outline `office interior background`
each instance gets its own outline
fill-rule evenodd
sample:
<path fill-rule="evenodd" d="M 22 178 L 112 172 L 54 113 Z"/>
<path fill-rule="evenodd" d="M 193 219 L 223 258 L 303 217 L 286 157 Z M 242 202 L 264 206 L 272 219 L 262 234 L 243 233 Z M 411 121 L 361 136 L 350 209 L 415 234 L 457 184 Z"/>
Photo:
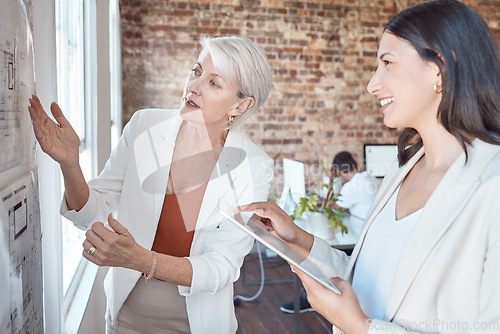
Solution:
<path fill-rule="evenodd" d="M 359 163 L 363 163 L 363 148 L 365 144 L 395 144 L 399 129 L 388 129 L 383 124 L 378 101 L 365 90 L 375 66 L 378 42 L 385 24 L 396 12 L 423 0 L 313 0 L 298 1 L 278 0 L 207 0 L 189 1 L 167 0 L 33 0 L 33 34 L 35 54 L 36 91 L 47 109 L 51 101 L 58 101 L 82 139 L 81 158 L 87 179 L 97 175 L 102 168 L 124 125 L 136 110 L 149 107 L 178 108 L 185 79 L 200 52 L 199 35 L 221 36 L 236 35 L 253 39 L 266 51 L 273 73 L 273 86 L 268 102 L 243 125 L 250 137 L 275 160 L 276 167 L 273 193 L 279 194 L 282 186 L 282 158 L 289 158 L 303 162 L 306 167 L 306 186 L 311 187 L 321 180 L 320 163 L 325 162 L 329 168 L 333 155 L 344 150 L 352 152 Z M 58 167 L 39 151 L 37 161 L 40 177 L 40 200 L 43 237 L 44 319 L 45 333 L 102 333 L 104 326 L 104 299 L 102 285 L 105 270 L 81 260 L 81 233 L 58 215 L 62 189 Z M 500 42 L 500 0 L 469 0 L 464 2 L 480 13 Z"/>
<path fill-rule="evenodd" d="M 254 39 L 267 53 L 273 72 L 273 87 L 268 100 L 262 109 L 245 123 L 251 137 L 275 160 L 277 177 L 274 190 L 280 194 L 282 158 L 290 158 L 304 162 L 306 166 L 306 182 L 311 185 L 319 179 L 318 167 L 321 160 L 329 165 L 334 155 L 341 150 L 351 151 L 359 162 L 363 164 L 363 145 L 367 143 L 395 143 L 399 131 L 384 127 L 378 101 L 366 91 L 366 86 L 376 66 L 378 42 L 385 24 L 398 11 L 424 1 L 406 0 L 327 0 L 305 1 L 269 0 L 169 1 L 151 1 L 121 0 L 120 5 L 122 37 L 123 121 L 127 121 L 135 110 L 145 107 L 177 107 L 186 74 L 199 53 L 199 34 L 215 36 L 236 35 Z M 500 3 L 496 1 L 465 1 L 482 15 L 500 40 Z"/>

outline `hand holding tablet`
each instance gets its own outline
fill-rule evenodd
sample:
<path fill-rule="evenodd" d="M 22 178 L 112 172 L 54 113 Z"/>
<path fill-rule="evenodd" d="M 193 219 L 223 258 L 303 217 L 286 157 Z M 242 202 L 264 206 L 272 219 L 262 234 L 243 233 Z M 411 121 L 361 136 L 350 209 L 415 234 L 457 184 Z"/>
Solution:
<path fill-rule="evenodd" d="M 250 218 L 246 224 L 238 213 L 235 218 L 232 208 L 231 210 L 224 210 L 220 209 L 219 213 L 232 223 L 250 235 L 284 259 L 289 263 L 305 273 L 336 294 L 341 295 L 340 290 L 333 284 L 328 276 L 316 265 L 308 260 L 301 254 L 295 250 L 282 240 L 269 232 L 265 227 L 262 222 Z"/>

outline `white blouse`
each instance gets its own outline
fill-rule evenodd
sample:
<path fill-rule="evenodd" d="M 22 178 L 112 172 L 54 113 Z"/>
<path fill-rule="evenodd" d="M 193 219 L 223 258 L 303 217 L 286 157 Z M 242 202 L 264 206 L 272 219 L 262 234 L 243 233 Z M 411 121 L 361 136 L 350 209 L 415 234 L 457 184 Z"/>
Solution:
<path fill-rule="evenodd" d="M 374 220 L 367 233 L 357 260 L 354 273 L 352 286 L 357 295 L 361 306 L 366 315 L 371 319 L 378 319 L 383 320 L 386 306 L 390 293 L 393 280 L 401 252 L 416 222 L 420 216 L 422 209 L 418 210 L 411 214 L 399 220 L 396 219 L 396 201 L 400 187 L 398 187 L 385 206 Z"/>

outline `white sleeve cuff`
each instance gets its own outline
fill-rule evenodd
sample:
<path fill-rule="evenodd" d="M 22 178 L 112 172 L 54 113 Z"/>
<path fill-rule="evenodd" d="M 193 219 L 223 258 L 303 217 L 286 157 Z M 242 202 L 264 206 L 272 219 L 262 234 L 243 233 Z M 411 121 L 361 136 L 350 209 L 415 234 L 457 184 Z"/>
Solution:
<path fill-rule="evenodd" d="M 98 202 L 96 197 L 90 190 L 89 197 L 86 203 L 83 208 L 78 211 L 72 210 L 68 208 L 65 196 L 63 196 L 61 203 L 60 210 L 60 214 L 67 219 L 73 222 L 76 227 L 86 230 L 95 220 L 95 212 L 97 212 L 98 206 Z"/>

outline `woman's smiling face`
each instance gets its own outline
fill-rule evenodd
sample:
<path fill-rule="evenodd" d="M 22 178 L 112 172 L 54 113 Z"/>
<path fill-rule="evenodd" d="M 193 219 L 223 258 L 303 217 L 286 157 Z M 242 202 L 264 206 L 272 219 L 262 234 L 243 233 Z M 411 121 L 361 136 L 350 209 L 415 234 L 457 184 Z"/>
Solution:
<path fill-rule="evenodd" d="M 441 78 L 438 66 L 421 58 L 413 46 L 408 42 L 387 31 L 385 31 L 381 39 L 378 54 L 378 67 L 367 87 L 368 92 L 377 96 L 380 103 L 385 125 L 392 128 L 418 128 L 427 121 L 437 122 L 437 110 L 442 97 L 433 88 L 435 84 L 441 87 Z"/>

